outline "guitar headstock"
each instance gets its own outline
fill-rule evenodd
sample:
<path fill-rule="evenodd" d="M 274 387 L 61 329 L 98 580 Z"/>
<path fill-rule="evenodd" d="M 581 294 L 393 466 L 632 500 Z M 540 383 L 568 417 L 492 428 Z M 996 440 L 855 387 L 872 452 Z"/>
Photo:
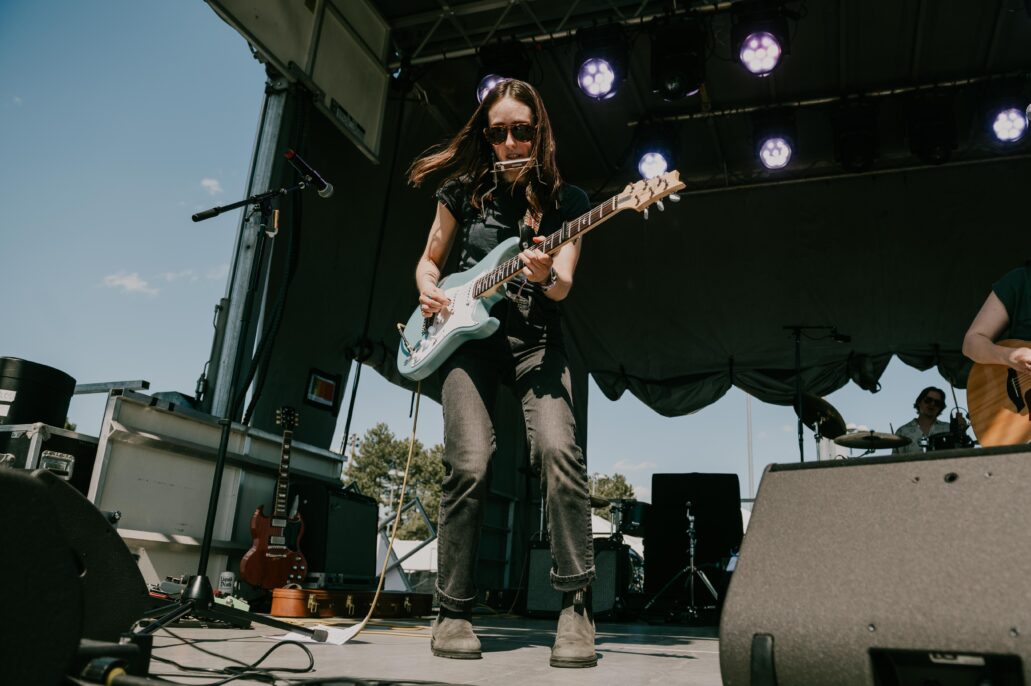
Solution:
<path fill-rule="evenodd" d="M 679 171 L 673 170 L 647 180 L 643 180 L 627 185 L 619 197 L 619 203 L 620 207 L 630 208 L 640 212 L 644 211 L 652 205 L 684 188 L 685 184 L 679 180 Z"/>
<path fill-rule="evenodd" d="M 293 407 L 287 406 L 283 406 L 275 411 L 276 424 L 282 427 L 284 431 L 292 431 L 299 424 L 299 418 L 297 412 Z"/>

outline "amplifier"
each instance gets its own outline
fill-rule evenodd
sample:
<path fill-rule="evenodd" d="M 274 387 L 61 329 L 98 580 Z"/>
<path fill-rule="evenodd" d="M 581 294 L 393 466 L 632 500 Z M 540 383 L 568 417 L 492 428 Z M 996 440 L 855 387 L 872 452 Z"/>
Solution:
<path fill-rule="evenodd" d="M 592 609 L 595 615 L 616 615 L 623 608 L 630 578 L 630 563 L 629 546 L 608 538 L 594 538 L 594 549 L 596 578 L 592 584 Z M 549 543 L 534 542 L 530 550 L 526 602 L 527 615 L 554 616 L 561 610 L 561 593 L 553 588 L 550 581 L 551 557 Z"/>
<path fill-rule="evenodd" d="M 30 424 L 0 425 L 0 468 L 11 467 L 32 470 L 41 468 L 48 470 L 69 483 L 84 496 L 88 493 L 98 446 L 98 438 L 40 423 Z"/>
<path fill-rule="evenodd" d="M 310 571 L 324 573 L 326 588 L 360 588 L 372 585 L 376 576 L 376 563 L 378 516 L 378 506 L 375 499 L 342 488 L 321 483 L 291 478 L 288 501 L 292 503 L 295 496 L 300 498 L 299 511 L 305 522 L 305 531 L 300 543 L 301 552 L 305 555 Z"/>

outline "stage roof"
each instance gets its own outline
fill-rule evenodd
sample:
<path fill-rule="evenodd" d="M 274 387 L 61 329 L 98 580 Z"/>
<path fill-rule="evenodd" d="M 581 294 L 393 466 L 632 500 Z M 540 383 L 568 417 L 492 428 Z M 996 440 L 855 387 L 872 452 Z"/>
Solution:
<path fill-rule="evenodd" d="M 790 51 L 773 75 L 758 80 L 730 58 L 731 3 L 678 2 L 678 13 L 695 15 L 708 26 L 707 80 L 700 95 L 669 103 L 650 92 L 650 21 L 673 3 L 617 0 L 572 2 L 381 0 L 371 3 L 391 28 L 386 68 L 400 67 L 415 87 L 388 94 L 378 166 L 354 151 L 326 117 L 299 109 L 290 140 L 306 142 L 306 157 L 338 186 L 332 200 L 304 199 L 304 236 L 277 358 L 308 345 L 311 367 L 372 350 L 368 361 L 395 382 L 396 322 L 405 321 L 415 303 L 413 271 L 433 214 L 433 181 L 419 190 L 406 187 L 403 172 L 415 155 L 453 134 L 473 111 L 480 67 L 474 50 L 488 39 L 521 39 L 531 60 L 529 78 L 541 91 L 554 125 L 563 175 L 600 202 L 636 179 L 635 134 L 644 122 L 664 122 L 676 130 L 676 166 L 688 185 L 680 202 L 650 216 L 624 212 L 586 238 L 575 289 L 564 305 L 569 331 L 590 374 L 610 399 L 629 392 L 669 417 L 695 411 L 737 385 L 767 402 L 787 404 L 793 400 L 795 351 L 790 325 L 832 325 L 852 341 L 838 344 L 817 331 L 801 340 L 805 390 L 822 396 L 852 380 L 873 391 L 892 354 L 921 370 L 935 365 L 960 386 L 967 372 L 960 351 L 962 335 L 997 277 L 1031 257 L 1027 203 L 1031 166 L 1027 140 L 1005 149 L 991 143 L 983 123 L 987 99 L 1006 87 L 1027 97 L 1031 49 L 1031 12 L 1024 2 L 873 0 L 866 2 L 789 2 Z M 575 28 L 620 21 L 632 42 L 630 77 L 615 98 L 597 103 L 581 95 L 572 79 Z M 932 93 L 952 102 L 958 143 L 947 163 L 930 166 L 910 151 L 913 98 Z M 835 156 L 834 109 L 864 103 L 874 109 L 878 144 L 873 166 L 863 173 L 846 173 Z M 752 117 L 772 109 L 790 110 L 797 126 L 798 150 L 787 170 L 762 170 L 753 153 Z M 289 332 L 290 320 L 305 333 Z"/>

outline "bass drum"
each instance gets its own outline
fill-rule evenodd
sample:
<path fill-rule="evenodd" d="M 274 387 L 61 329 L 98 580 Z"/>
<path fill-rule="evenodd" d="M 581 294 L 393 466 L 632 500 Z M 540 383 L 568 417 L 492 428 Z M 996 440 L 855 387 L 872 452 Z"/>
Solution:
<path fill-rule="evenodd" d="M 616 529 L 619 533 L 630 536 L 641 537 L 645 535 L 650 504 L 632 499 L 620 499 L 611 501 L 614 519 L 617 523 Z"/>

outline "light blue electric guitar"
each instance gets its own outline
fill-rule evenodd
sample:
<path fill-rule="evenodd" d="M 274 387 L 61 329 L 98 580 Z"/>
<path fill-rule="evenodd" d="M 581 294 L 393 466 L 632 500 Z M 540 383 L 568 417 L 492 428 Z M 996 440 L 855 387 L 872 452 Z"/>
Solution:
<path fill-rule="evenodd" d="M 447 276 L 438 285 L 450 301 L 450 305 L 429 318 L 424 318 L 418 306 L 402 330 L 397 360 L 398 369 L 402 376 L 412 380 L 421 380 L 430 375 L 465 341 L 486 338 L 495 332 L 500 324 L 498 319 L 489 315 L 490 308 L 504 297 L 503 288 L 506 282 L 520 273 L 524 265 L 518 258 L 520 250 L 518 237 L 511 237 L 494 248 L 474 268 Z M 661 200 L 669 195 L 674 202 L 680 199 L 674 194 L 684 187 L 677 171 L 671 171 L 654 178 L 627 185 L 622 192 L 566 224 L 535 247 L 548 254 L 556 253 L 565 243 L 578 238 L 618 212 L 626 209 L 647 212 L 649 207 L 657 202 L 662 210 Z"/>

